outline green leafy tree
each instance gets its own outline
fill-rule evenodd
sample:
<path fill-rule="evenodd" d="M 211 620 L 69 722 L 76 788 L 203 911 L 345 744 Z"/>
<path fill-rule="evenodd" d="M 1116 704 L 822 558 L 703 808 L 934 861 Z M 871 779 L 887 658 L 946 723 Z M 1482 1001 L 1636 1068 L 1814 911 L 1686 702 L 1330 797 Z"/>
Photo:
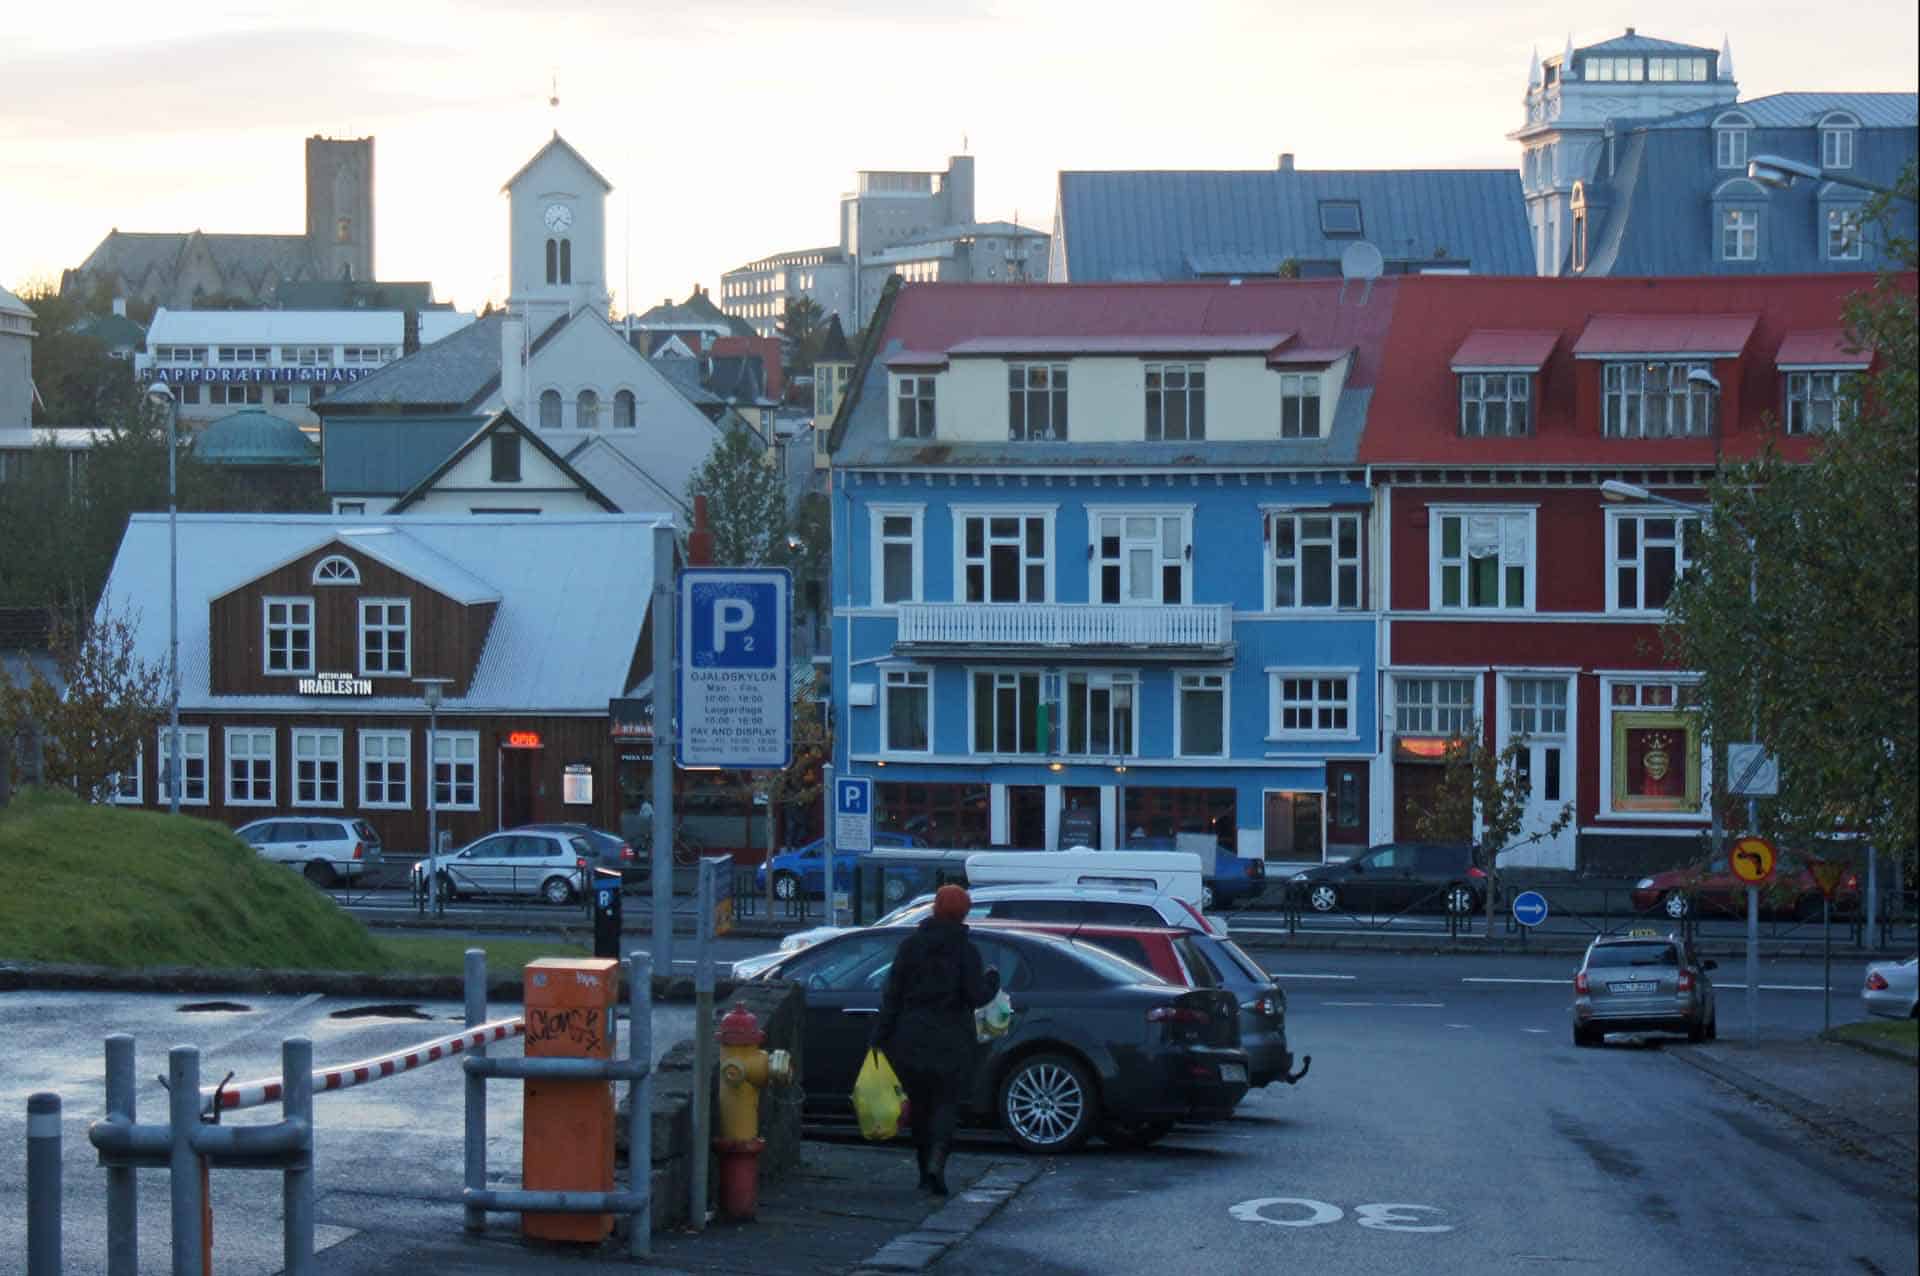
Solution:
<path fill-rule="evenodd" d="M 771 454 L 753 430 L 736 419 L 689 483 L 688 497 L 707 497 L 708 525 L 713 535 L 713 566 L 767 565 L 782 561 L 788 525 L 785 485 L 779 472 L 770 462 Z"/>
<path fill-rule="evenodd" d="M 786 368 L 790 375 L 811 373 L 825 330 L 825 315 L 819 304 L 811 298 L 802 296 L 787 299 L 778 330 L 783 344 Z"/>
<path fill-rule="evenodd" d="M 54 620 L 52 645 L 59 677 L 58 687 L 34 668 L 23 686 L 0 679 L 0 746 L 13 749 L 11 773 L 22 777 L 37 769 L 40 782 L 95 799 L 112 796 L 111 777 L 132 771 L 144 743 L 153 739 L 168 704 L 165 668 L 136 656 L 137 619 L 125 612 L 110 612 L 97 618 L 84 635 L 58 616 Z M 37 734 L 40 743 L 38 768 L 20 745 Z"/>
<path fill-rule="evenodd" d="M 50 282 L 34 281 L 20 295 L 35 315 L 31 360 L 33 381 L 38 397 L 31 416 L 35 425 L 94 426 L 124 418 L 138 407 L 144 392 L 135 382 L 130 362 L 113 359 L 100 339 L 74 331 L 76 325 L 93 314 L 78 298 L 61 295 Z"/>
<path fill-rule="evenodd" d="M 1844 315 L 1855 345 L 1874 354 L 1873 370 L 1850 387 L 1856 410 L 1801 463 L 1790 462 L 1771 447 L 1755 459 L 1727 466 L 1712 485 L 1694 569 L 1675 587 L 1662 640 L 1674 663 L 1701 672 L 1703 706 L 1723 777 L 1725 742 L 1757 736 L 1780 760 L 1781 793 L 1759 801 L 1763 828 L 1797 845 L 1845 831 L 1864 835 L 1882 851 L 1913 863 L 1920 754 L 1915 666 L 1920 665 L 1916 488 L 1920 465 L 1913 240 L 1892 232 L 1884 198 L 1872 210 L 1902 271 L 1851 300 Z M 1915 169 L 1910 163 L 1898 186 L 1903 202 L 1915 198 Z M 1744 812 L 1715 793 L 1725 815 L 1739 828 Z"/>
<path fill-rule="evenodd" d="M 784 840 L 785 816 L 789 809 L 819 803 L 823 796 L 824 765 L 832 757 L 832 738 L 824 705 L 820 701 L 822 687 L 817 673 L 796 680 L 792 700 L 793 728 L 793 760 L 785 770 L 749 773 L 751 790 L 757 802 L 764 799 L 769 815 L 770 841 L 776 845 Z M 773 847 L 767 850 L 766 913 L 771 917 L 774 901 L 771 862 Z"/>
<path fill-rule="evenodd" d="M 1476 835 L 1473 861 L 1487 875 L 1484 895 L 1486 936 L 1492 938 L 1497 905 L 1501 895 L 1499 856 L 1559 835 L 1573 819 L 1573 804 L 1567 802 L 1546 822 L 1527 827 L 1531 785 L 1521 766 L 1530 741 L 1518 735 L 1497 752 L 1488 747 L 1481 724 L 1474 722 L 1466 734 L 1449 739 L 1445 756 L 1445 773 L 1431 806 L 1417 819 L 1417 828 L 1423 838 L 1456 842 Z"/>

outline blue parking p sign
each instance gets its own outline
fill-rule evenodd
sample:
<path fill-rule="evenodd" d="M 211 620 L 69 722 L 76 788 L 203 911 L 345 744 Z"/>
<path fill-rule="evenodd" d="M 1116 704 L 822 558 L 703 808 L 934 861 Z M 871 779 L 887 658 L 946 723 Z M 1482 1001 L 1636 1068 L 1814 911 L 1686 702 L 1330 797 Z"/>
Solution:
<path fill-rule="evenodd" d="M 864 777 L 840 777 L 834 783 L 835 848 L 840 851 L 863 853 L 872 850 L 872 780 Z"/>
<path fill-rule="evenodd" d="M 792 577 L 785 569 L 698 568 L 681 572 L 679 594 L 679 709 L 678 758 L 680 765 L 732 769 L 783 769 L 791 762 L 791 699 L 787 658 Z"/>

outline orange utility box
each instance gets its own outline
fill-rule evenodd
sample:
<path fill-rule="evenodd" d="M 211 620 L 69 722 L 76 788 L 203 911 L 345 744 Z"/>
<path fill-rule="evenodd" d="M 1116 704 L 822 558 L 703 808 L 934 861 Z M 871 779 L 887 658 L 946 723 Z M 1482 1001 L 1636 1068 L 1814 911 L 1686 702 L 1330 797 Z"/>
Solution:
<path fill-rule="evenodd" d="M 614 1189 L 615 1110 L 611 1081 L 528 1079 L 524 1083 L 523 1136 L 523 1187 L 529 1190 L 610 1192 Z M 619 963 L 613 959 L 545 959 L 530 962 L 524 969 L 525 1055 L 531 1057 L 612 1058 L 613 1018 L 619 995 Z M 542 1239 L 599 1242 L 612 1232 L 612 1214 L 565 1214 L 524 1212 L 522 1218 L 523 1235 Z"/>

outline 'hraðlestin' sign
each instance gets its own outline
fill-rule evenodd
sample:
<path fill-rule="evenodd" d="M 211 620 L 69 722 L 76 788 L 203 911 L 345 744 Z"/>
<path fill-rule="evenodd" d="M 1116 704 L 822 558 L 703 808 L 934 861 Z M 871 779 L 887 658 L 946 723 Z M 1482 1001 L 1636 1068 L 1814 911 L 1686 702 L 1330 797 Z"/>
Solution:
<path fill-rule="evenodd" d="M 276 366 L 221 367 L 190 366 L 186 367 L 158 367 L 150 369 L 151 375 L 160 382 L 185 384 L 206 383 L 345 383 L 354 381 L 379 369 L 372 367 Z"/>
<path fill-rule="evenodd" d="M 337 673 L 322 673 L 312 677 L 298 679 L 298 694 L 324 696 L 373 696 L 373 680 Z"/>

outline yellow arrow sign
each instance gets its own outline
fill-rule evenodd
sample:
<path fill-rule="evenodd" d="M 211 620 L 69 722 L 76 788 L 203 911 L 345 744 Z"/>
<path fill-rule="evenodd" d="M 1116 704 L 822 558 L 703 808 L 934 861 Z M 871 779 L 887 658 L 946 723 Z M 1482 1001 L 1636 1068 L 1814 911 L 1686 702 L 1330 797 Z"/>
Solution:
<path fill-rule="evenodd" d="M 1757 836 L 1746 836 L 1734 842 L 1730 855 L 1730 862 L 1735 875 L 1748 884 L 1757 885 L 1765 883 L 1772 877 L 1778 858 L 1777 850 L 1769 840 Z"/>

